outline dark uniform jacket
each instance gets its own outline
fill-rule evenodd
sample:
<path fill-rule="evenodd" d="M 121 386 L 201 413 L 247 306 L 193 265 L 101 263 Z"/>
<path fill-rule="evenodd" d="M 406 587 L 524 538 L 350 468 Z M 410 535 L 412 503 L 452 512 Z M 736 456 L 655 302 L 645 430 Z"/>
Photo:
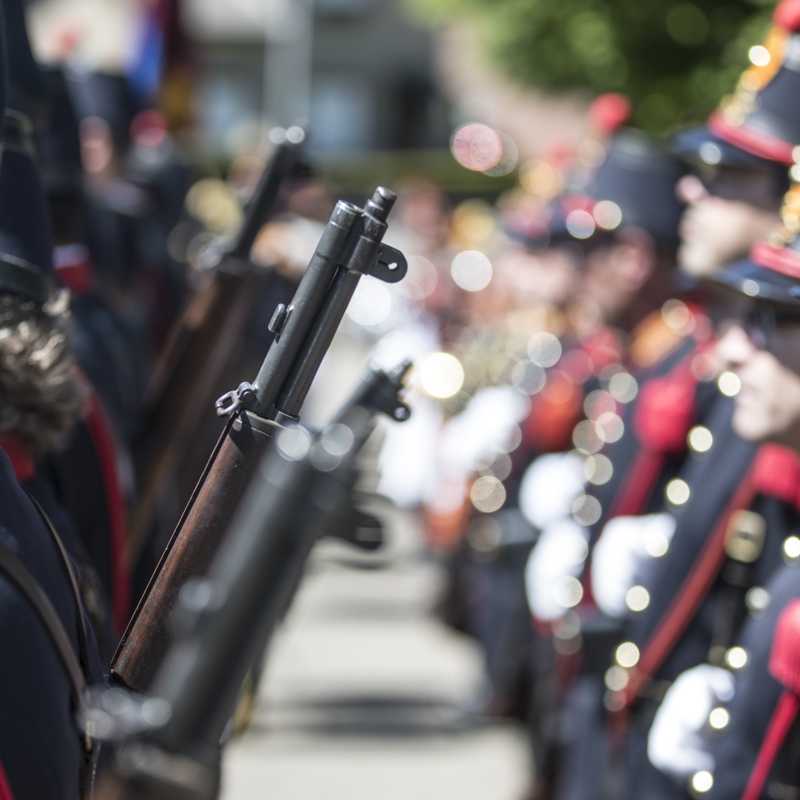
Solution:
<path fill-rule="evenodd" d="M 708 795 L 708 800 L 739 800 L 743 794 L 771 720 L 784 688 L 770 673 L 769 666 L 776 624 L 781 613 L 790 601 L 800 597 L 800 566 L 783 566 L 766 587 L 769 601 L 763 616 L 749 619 L 744 627 L 740 643 L 748 655 L 747 663 L 737 675 L 736 692 L 730 708 L 730 721 L 714 750 L 715 761 L 714 784 Z M 800 766 L 791 750 L 797 746 L 798 727 L 796 722 L 786 739 L 760 796 L 763 800 L 796 797 L 800 792 Z"/>
<path fill-rule="evenodd" d="M 80 738 L 72 717 L 70 686 L 54 650 L 41 624 L 20 592 L 0 574 L 0 739 L 0 759 L 16 800 L 72 800 L 79 797 L 79 775 L 83 758 Z M 79 608 L 52 540 L 32 502 L 18 483 L 6 453 L 0 450 L 0 541 L 20 559 L 47 594 L 59 615 L 77 653 L 81 653 L 79 637 Z M 96 646 L 90 632 L 82 659 L 84 670 L 92 681 L 101 678 Z"/>

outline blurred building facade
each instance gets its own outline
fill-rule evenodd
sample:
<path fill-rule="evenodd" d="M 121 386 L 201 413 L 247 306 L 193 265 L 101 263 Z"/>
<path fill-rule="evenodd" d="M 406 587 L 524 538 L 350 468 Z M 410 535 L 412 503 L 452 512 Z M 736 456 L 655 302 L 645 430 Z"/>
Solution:
<path fill-rule="evenodd" d="M 450 124 L 434 78 L 434 35 L 414 25 L 404 13 L 400 0 L 182 0 L 181 9 L 186 31 L 194 44 L 197 67 L 196 115 L 204 141 L 214 150 L 235 150 L 267 126 L 308 122 L 313 132 L 311 148 L 320 152 L 437 147 L 447 146 Z M 69 39 L 77 57 L 89 64 L 121 69 L 135 49 L 135 15 L 146 4 L 131 0 L 34 0 L 29 9 L 39 55 L 52 59 Z"/>

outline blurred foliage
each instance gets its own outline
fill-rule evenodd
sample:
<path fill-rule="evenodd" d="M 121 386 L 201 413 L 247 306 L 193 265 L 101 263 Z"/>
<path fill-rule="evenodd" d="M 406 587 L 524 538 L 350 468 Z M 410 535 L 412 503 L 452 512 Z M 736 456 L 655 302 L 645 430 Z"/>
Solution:
<path fill-rule="evenodd" d="M 525 84 L 552 90 L 584 88 L 594 92 L 621 91 L 634 101 L 635 125 L 655 132 L 703 120 L 724 95 L 732 91 L 747 62 L 748 49 L 764 40 L 776 0 L 552 0 L 405 0 L 419 19 L 433 25 L 468 19 L 476 23 L 489 57 L 515 79 Z"/>

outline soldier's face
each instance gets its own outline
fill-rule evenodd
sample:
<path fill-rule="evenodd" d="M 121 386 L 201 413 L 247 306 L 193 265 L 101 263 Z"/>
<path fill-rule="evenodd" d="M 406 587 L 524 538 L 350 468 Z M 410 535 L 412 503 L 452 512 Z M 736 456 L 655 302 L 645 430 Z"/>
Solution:
<path fill-rule="evenodd" d="M 678 195 L 687 205 L 680 224 L 681 243 L 677 256 L 680 268 L 693 277 L 707 276 L 722 267 L 746 256 L 755 241 L 766 237 L 779 220 L 778 215 L 780 197 L 775 176 L 764 172 L 726 167 L 719 167 L 702 176 L 689 175 L 682 178 L 676 188 Z"/>
<path fill-rule="evenodd" d="M 743 438 L 754 441 L 769 441 L 786 445 L 800 452 L 800 316 L 792 320 L 772 317 L 767 319 L 747 317 L 730 326 L 718 344 L 719 357 L 738 375 L 742 387 L 735 396 L 734 429 Z"/>

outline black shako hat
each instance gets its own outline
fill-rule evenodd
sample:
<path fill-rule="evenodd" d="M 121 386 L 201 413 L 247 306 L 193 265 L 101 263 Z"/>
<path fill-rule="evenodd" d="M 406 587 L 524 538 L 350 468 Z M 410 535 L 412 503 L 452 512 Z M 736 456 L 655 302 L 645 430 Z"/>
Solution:
<path fill-rule="evenodd" d="M 6 144 L 0 164 L 0 292 L 16 294 L 39 303 L 45 303 L 50 293 L 53 272 L 52 261 L 52 236 L 40 173 L 31 153 L 18 146 Z"/>
<path fill-rule="evenodd" d="M 773 231 L 768 240 L 759 241 L 753 246 L 749 258 L 726 267 L 709 278 L 710 282 L 730 287 L 745 295 L 761 301 L 790 307 L 800 315 L 800 184 L 794 183 L 785 197 L 781 212 L 782 224 Z"/>
<path fill-rule="evenodd" d="M 47 103 L 47 91 L 44 79 L 32 53 L 26 27 L 24 5 L 23 0 L 2 0 L 2 13 L 5 23 L 8 84 L 8 95 L 4 108 L 11 108 L 25 115 L 38 127 L 46 117 Z"/>
<path fill-rule="evenodd" d="M 35 161 L 32 143 L 32 127 L 29 119 L 17 110 L 12 111 L 5 107 L 3 154 L 0 163 L 0 292 L 15 294 L 43 304 L 50 294 L 52 267 L 52 236 L 40 173 Z M 8 69 L 8 102 L 25 107 L 30 105 L 25 101 L 27 88 L 38 89 L 43 85 L 35 63 L 30 55 L 22 6 L 20 0 L 2 0 L 5 41 L 15 43 L 8 51 L 22 60 Z M 0 62 L 3 66 L 2 79 L 6 76 L 5 49 L 0 55 Z M 35 73 L 37 79 L 27 82 Z"/>
<path fill-rule="evenodd" d="M 2 137 L 3 120 L 5 115 L 5 110 L 8 104 L 8 77 L 7 58 L 6 29 L 4 15 L 0 12 L 0 137 Z"/>
<path fill-rule="evenodd" d="M 793 149 L 800 144 L 800 21 L 800 0 L 783 0 L 774 11 L 772 28 L 763 44 L 750 48 L 751 66 L 742 74 L 735 93 L 723 99 L 718 109 L 710 117 L 707 125 L 676 134 L 671 143 L 674 152 L 687 160 L 713 165 L 722 164 L 753 169 L 768 170 L 793 164 Z"/>
<path fill-rule="evenodd" d="M 686 165 L 671 154 L 654 138 L 640 131 L 621 127 L 613 135 L 602 163 L 582 190 L 568 190 L 556 201 L 550 226 L 550 235 L 555 240 L 587 240 L 597 235 L 610 234 L 629 226 L 639 227 L 648 232 L 660 247 L 671 250 L 678 245 L 678 224 L 685 205 L 676 197 L 675 184 L 686 172 Z"/>

